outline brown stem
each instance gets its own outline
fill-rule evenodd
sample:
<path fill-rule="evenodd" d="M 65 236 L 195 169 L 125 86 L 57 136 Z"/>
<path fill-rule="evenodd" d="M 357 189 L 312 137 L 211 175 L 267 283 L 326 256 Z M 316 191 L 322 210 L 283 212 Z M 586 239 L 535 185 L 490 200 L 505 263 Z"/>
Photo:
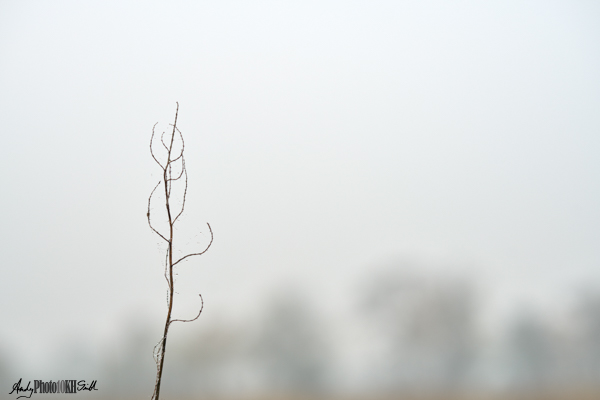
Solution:
<path fill-rule="evenodd" d="M 152 144 L 155 135 L 153 126 L 150 148 L 152 157 L 162 169 L 165 198 L 165 206 L 167 214 L 169 229 L 168 235 L 163 235 L 152 225 L 150 217 L 151 211 L 151 201 L 154 194 L 161 182 L 158 183 L 149 196 L 147 216 L 150 228 L 159 236 L 167 242 L 167 250 L 165 264 L 165 276 L 168 286 L 168 296 L 167 303 L 168 309 L 163 336 L 155 348 L 154 354 L 157 365 L 157 374 L 152 400 L 159 400 L 162 377 L 169 327 L 172 322 L 190 322 L 196 320 L 202 312 L 204 303 L 200 294 L 202 304 L 199 313 L 194 319 L 188 320 L 172 319 L 174 292 L 174 282 L 173 269 L 176 264 L 188 257 L 204 254 L 210 247 L 213 240 L 213 234 L 210 225 L 208 225 L 211 236 L 210 242 L 205 250 L 199 253 L 189 254 L 173 263 L 174 235 L 174 226 L 177 220 L 184 210 L 186 202 L 188 177 L 183 154 L 185 144 L 180 130 L 176 127 L 177 121 L 179 104 L 177 103 L 176 113 L 169 146 L 165 144 L 163 132 L 160 140 L 163 147 L 167 152 L 167 158 L 166 163 L 162 164 L 155 155 Z M 185 184 L 181 204 L 181 209 L 173 219 L 171 211 L 171 195 L 172 183 L 183 177 Z M 181 140 L 182 147 L 180 152 L 172 157 L 174 140 L 177 132 Z M 177 177 L 173 178 L 173 162 L 181 162 L 181 170 Z"/>

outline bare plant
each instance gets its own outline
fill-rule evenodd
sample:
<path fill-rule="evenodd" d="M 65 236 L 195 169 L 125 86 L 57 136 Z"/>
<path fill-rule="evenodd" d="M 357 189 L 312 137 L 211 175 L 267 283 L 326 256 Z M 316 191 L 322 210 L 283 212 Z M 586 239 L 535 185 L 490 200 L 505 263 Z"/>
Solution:
<path fill-rule="evenodd" d="M 157 156 L 153 147 L 156 124 L 154 125 L 150 142 L 150 152 L 153 158 L 162 170 L 162 178 L 153 189 L 148 199 L 147 217 L 150 228 L 167 244 L 165 260 L 165 278 L 168 284 L 167 301 L 168 310 L 164 330 L 164 334 L 154 349 L 154 357 L 157 367 L 157 372 L 154 391 L 151 400 L 159 400 L 165 353 L 169 328 L 172 322 L 191 322 L 197 319 L 202 312 L 204 303 L 200 294 L 201 305 L 198 315 L 190 320 L 172 319 L 172 315 L 174 292 L 174 274 L 173 270 L 176 265 L 187 258 L 204 254 L 210 247 L 213 241 L 213 233 L 209 223 L 207 223 L 210 234 L 210 241 L 208 245 L 203 251 L 186 255 L 174 261 L 173 255 L 174 251 L 174 226 L 184 211 L 188 184 L 188 177 L 185 163 L 184 152 L 185 145 L 182 133 L 177 127 L 177 121 L 179 104 L 177 103 L 175 119 L 170 136 L 165 142 L 165 132 L 161 133 L 160 140 L 163 149 L 166 153 L 166 159 L 162 163 Z M 164 197 L 168 226 L 168 233 L 162 233 L 153 226 L 151 219 L 151 203 L 156 190 L 162 183 L 164 188 Z M 179 184 L 184 187 L 182 193 L 177 197 L 172 197 L 172 191 L 174 184 Z"/>

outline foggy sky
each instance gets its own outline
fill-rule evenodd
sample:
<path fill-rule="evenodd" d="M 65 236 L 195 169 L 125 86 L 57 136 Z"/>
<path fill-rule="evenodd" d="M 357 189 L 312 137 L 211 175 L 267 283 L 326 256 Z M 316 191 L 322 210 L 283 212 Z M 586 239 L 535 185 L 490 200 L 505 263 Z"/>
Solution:
<path fill-rule="evenodd" d="M 190 184 L 186 217 L 176 239 L 192 250 L 207 243 L 207 220 L 216 232 L 212 250 L 179 268 L 177 311 L 182 316 L 196 312 L 198 291 L 207 300 L 203 324 L 227 315 L 245 315 L 260 308 L 272 290 L 302 285 L 328 313 L 348 306 L 349 295 L 374 268 L 401 259 L 415 260 L 443 274 L 460 269 L 489 282 L 491 301 L 498 312 L 523 299 L 547 307 L 568 301 L 568 294 L 583 285 L 600 285 L 600 46 L 600 6 L 590 1 L 405 1 L 331 1 L 174 2 L 41 2 L 3 1 L 0 5 L 0 120 L 3 133 L 0 160 L 2 278 L 0 282 L 0 339 L 34 359 L 69 340 L 96 341 L 119 333 L 120 322 L 134 314 L 162 322 L 165 307 L 162 256 L 146 222 L 146 200 L 160 175 L 147 149 L 153 123 L 164 129 L 173 121 L 176 100 L 180 105 L 178 124 L 184 135 Z"/>

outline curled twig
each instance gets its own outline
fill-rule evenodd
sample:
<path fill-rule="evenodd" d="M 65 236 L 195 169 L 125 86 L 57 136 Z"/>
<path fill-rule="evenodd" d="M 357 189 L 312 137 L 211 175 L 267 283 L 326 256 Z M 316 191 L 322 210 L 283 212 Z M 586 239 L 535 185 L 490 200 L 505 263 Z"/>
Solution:
<path fill-rule="evenodd" d="M 151 200 L 153 195 L 155 191 L 158 187 L 160 185 L 161 181 L 160 180 L 152 191 L 148 199 L 147 219 L 150 227 L 153 231 L 163 239 L 168 242 L 168 240 L 159 232 L 153 227 L 151 221 L 150 216 L 150 212 Z"/>
<path fill-rule="evenodd" d="M 213 233 L 209 223 L 207 223 L 211 235 L 211 239 L 210 242 L 206 248 L 201 252 L 197 253 L 189 254 L 181 258 L 174 263 L 173 262 L 173 266 L 174 266 L 181 261 L 182 261 L 187 258 L 192 256 L 196 256 L 204 254 L 209 249 L 212 244 L 213 240 Z"/>
<path fill-rule="evenodd" d="M 155 156 L 154 153 L 152 145 L 153 145 L 153 141 L 155 133 L 155 128 L 158 123 L 158 122 L 153 126 L 152 130 L 152 134 L 150 142 L 150 151 L 151 155 L 158 165 L 164 170 L 165 167 L 161 164 Z"/>
<path fill-rule="evenodd" d="M 187 320 L 181 320 L 179 319 L 171 320 L 170 323 L 177 322 L 192 322 L 198 319 L 203 310 L 204 302 L 201 294 L 199 294 L 199 296 L 201 300 L 201 307 L 199 311 L 197 316 L 195 318 Z"/>

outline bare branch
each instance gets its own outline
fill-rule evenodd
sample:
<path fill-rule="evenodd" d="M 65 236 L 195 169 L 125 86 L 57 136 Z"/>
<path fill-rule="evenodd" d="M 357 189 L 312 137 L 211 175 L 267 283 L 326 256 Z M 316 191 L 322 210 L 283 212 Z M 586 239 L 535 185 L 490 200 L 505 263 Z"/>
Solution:
<path fill-rule="evenodd" d="M 164 165 L 155 156 L 153 145 L 156 124 L 154 125 L 150 142 L 150 151 L 153 158 L 162 169 L 163 178 L 153 189 L 148 199 L 147 217 L 150 228 L 158 235 L 168 243 L 165 255 L 165 265 L 164 276 L 168 287 L 166 292 L 167 300 L 167 315 L 162 337 L 154 348 L 153 355 L 158 368 L 152 400 L 159 400 L 162 376 L 166 351 L 168 331 L 172 322 L 191 322 L 198 319 L 203 310 L 204 304 L 202 296 L 200 294 L 201 306 L 197 316 L 191 320 L 172 319 L 173 303 L 175 291 L 175 283 L 174 266 L 181 261 L 189 257 L 203 254 L 211 247 L 213 240 L 212 228 L 207 224 L 211 235 L 210 242 L 204 251 L 185 256 L 173 263 L 175 224 L 185 209 L 188 185 L 188 177 L 184 154 L 185 144 L 182 133 L 176 126 L 177 122 L 179 103 L 177 107 L 170 139 L 164 140 L 165 132 L 161 135 L 160 141 L 166 152 L 166 161 Z M 155 192 L 162 182 L 164 186 L 165 199 L 164 204 L 168 220 L 168 234 L 163 235 L 156 229 L 152 225 L 150 216 L 152 199 Z M 182 179 L 184 182 L 183 194 L 180 199 L 181 209 L 174 219 L 172 209 L 174 205 L 171 197 L 172 189 L 177 188 L 179 193 L 180 185 L 173 186 L 173 182 Z M 176 131 L 181 139 L 181 148 L 179 153 L 176 157 L 172 157 L 173 153 Z M 173 177 L 173 169 L 182 168 L 177 175 Z"/>
<path fill-rule="evenodd" d="M 182 166 L 180 174 L 175 178 L 169 178 L 168 181 L 170 182 L 178 180 L 182 177 L 183 174 L 185 169 L 185 165 L 184 158 L 182 158 Z"/>
<path fill-rule="evenodd" d="M 174 126 L 175 130 L 180 134 L 181 142 L 182 140 L 182 145 L 181 150 L 179 156 L 172 160 L 173 163 L 183 156 L 183 153 L 185 148 L 185 144 L 182 133 L 181 132 L 177 127 L 171 124 L 170 125 L 170 126 Z"/>
<path fill-rule="evenodd" d="M 150 144 L 150 151 L 151 155 L 153 158 L 162 169 L 164 170 L 165 168 L 158 160 L 155 156 L 154 153 L 152 145 L 154 136 L 155 134 L 155 128 L 158 123 L 158 122 L 153 126 L 152 130 L 152 134 Z"/>
<path fill-rule="evenodd" d="M 211 237 L 210 243 L 208 245 L 202 252 L 198 253 L 189 254 L 181 258 L 172 265 L 174 266 L 185 259 L 192 256 L 196 256 L 204 254 L 210 247 L 212 245 L 213 239 L 213 233 L 209 223 L 207 223 L 208 226 L 210 231 Z"/>
<path fill-rule="evenodd" d="M 158 399 L 159 393 L 156 392 L 159 390 L 161 376 L 160 372 L 161 364 L 161 360 L 163 356 L 163 351 L 165 339 L 164 335 L 155 346 L 153 350 L 153 357 L 155 361 L 157 369 L 157 376 L 155 382 L 155 387 L 154 392 L 151 399 Z"/>
<path fill-rule="evenodd" d="M 167 151 L 169 150 L 167 146 L 164 141 L 164 136 L 165 132 L 163 130 L 163 133 L 161 135 L 161 141 L 163 145 L 163 146 Z"/>
<path fill-rule="evenodd" d="M 169 262 L 168 264 L 169 256 L 169 250 L 167 249 L 165 256 L 165 265 L 164 276 L 167 283 L 168 287 L 170 287 L 170 283 L 168 275 L 168 270 Z M 168 303 L 168 292 L 167 294 L 167 305 Z"/>
<path fill-rule="evenodd" d="M 165 238 L 165 237 L 152 226 L 150 216 L 150 206 L 152 197 L 155 191 L 158 187 L 160 185 L 161 181 L 158 182 L 158 183 L 152 191 L 148 199 L 147 217 L 150 228 L 158 235 L 163 239 L 168 242 L 170 241 Z"/>
<path fill-rule="evenodd" d="M 182 198 L 182 206 L 180 211 L 174 219 L 173 222 L 174 224 L 180 216 L 184 211 L 187 194 L 188 183 L 188 179 L 187 170 L 185 166 L 185 161 L 186 160 L 182 159 L 183 164 L 182 171 L 184 172 L 185 176 L 185 185 L 184 192 Z"/>
<path fill-rule="evenodd" d="M 203 304 L 203 299 L 201 295 L 202 294 L 199 294 L 201 301 L 201 307 L 198 314 L 195 318 L 187 320 L 183 320 L 175 319 L 170 321 L 170 323 L 177 322 L 192 322 L 198 319 L 203 310 L 204 302 Z"/>
<path fill-rule="evenodd" d="M 173 126 L 173 129 L 171 137 L 170 149 L 169 152 L 171 151 L 175 134 L 176 127 L 178 115 L 178 111 L 179 105 L 177 101 L 176 104 L 176 113 L 175 117 L 174 122 L 171 126 Z"/>

